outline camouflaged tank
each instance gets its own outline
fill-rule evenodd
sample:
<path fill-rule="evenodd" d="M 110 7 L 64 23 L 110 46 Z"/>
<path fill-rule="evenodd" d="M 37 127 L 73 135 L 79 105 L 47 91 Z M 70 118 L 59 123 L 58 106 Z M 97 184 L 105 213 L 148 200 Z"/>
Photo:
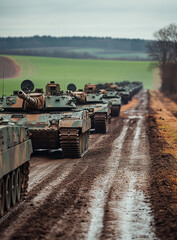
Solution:
<path fill-rule="evenodd" d="M 125 104 L 129 102 L 128 101 L 132 99 L 132 97 L 140 91 L 143 87 L 143 86 L 142 82 L 136 81 L 132 82 L 126 81 L 122 81 L 124 82 L 118 82 L 115 84 L 119 86 L 118 90 L 123 99 L 123 101 Z"/>
<path fill-rule="evenodd" d="M 21 88 L 27 92 L 21 91 L 14 92 L 13 96 L 3 98 L 0 106 L 5 110 L 1 114 L 6 119 L 12 122 L 16 122 L 21 125 L 28 127 L 33 149 L 62 149 L 64 157 L 69 157 L 73 158 L 78 157 L 82 157 L 88 149 L 89 135 L 89 131 L 91 127 L 91 121 L 87 110 L 76 110 L 76 106 L 72 97 L 63 93 L 60 89 L 59 84 L 52 82 L 46 86 L 46 94 L 44 94 L 42 89 L 37 89 L 34 93 L 30 83 L 29 85 L 23 82 Z"/>
<path fill-rule="evenodd" d="M 129 89 L 125 87 L 120 86 L 117 84 L 119 86 L 118 91 L 118 93 L 121 97 L 123 105 L 124 104 L 128 104 L 129 100 L 131 100 L 131 94 Z"/>
<path fill-rule="evenodd" d="M 100 91 L 104 94 L 104 98 L 107 100 L 111 101 L 112 105 L 111 110 L 111 115 L 112 117 L 117 116 L 119 116 L 121 107 L 121 97 L 118 93 L 118 86 L 116 85 L 111 84 L 113 83 L 107 83 L 103 85 L 102 84 L 98 85 L 98 88 L 100 88 Z"/>
<path fill-rule="evenodd" d="M 104 94 L 101 93 L 97 91 L 97 87 L 96 85 L 86 84 L 84 88 L 84 91 L 80 90 L 72 92 L 72 97 L 73 95 L 76 99 L 77 105 L 78 105 L 78 109 L 85 109 L 89 111 L 89 114 L 91 118 L 91 128 L 96 130 L 95 131 L 95 132 L 100 133 L 107 133 L 108 129 L 108 124 L 110 123 L 111 119 L 111 107 L 112 105 L 110 101 L 105 101 L 104 98 Z"/>
<path fill-rule="evenodd" d="M 31 140 L 29 140 L 29 136 L 27 128 L 10 123 L 1 119 L 0 120 L 0 216 L 2 217 L 5 211 L 9 211 L 10 208 L 13 207 L 21 200 L 25 197 L 27 191 L 29 170 L 29 164 L 30 156 L 32 152 L 32 147 Z"/>

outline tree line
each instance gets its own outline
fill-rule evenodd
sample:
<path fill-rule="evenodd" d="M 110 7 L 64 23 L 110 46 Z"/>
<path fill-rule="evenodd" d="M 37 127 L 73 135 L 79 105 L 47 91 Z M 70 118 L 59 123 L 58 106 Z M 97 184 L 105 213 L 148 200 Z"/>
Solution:
<path fill-rule="evenodd" d="M 63 37 L 41 36 L 34 36 L 32 37 L 0 37 L 0 50 L 10 50 L 14 49 L 31 48 L 55 47 L 69 47 L 96 48 L 113 49 L 117 49 L 124 50 L 145 52 L 146 50 L 146 45 L 148 41 L 149 40 L 135 39 L 126 39 L 122 38 L 122 39 L 117 38 L 103 37 Z"/>
<path fill-rule="evenodd" d="M 177 93 L 177 25 L 175 24 L 170 24 L 169 26 L 162 28 L 156 32 L 155 31 L 154 36 L 155 40 L 148 43 L 147 45 L 147 49 L 150 57 L 158 62 L 154 63 L 154 67 L 158 67 L 160 69 L 161 83 L 161 91 L 169 95 L 173 95 Z"/>

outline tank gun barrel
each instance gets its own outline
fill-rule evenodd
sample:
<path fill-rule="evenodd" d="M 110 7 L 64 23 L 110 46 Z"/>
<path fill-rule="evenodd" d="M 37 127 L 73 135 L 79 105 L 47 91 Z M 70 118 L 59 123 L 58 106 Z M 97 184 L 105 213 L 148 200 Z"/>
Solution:
<path fill-rule="evenodd" d="M 18 92 L 18 97 L 28 102 L 33 105 L 37 104 L 36 103 L 36 100 L 35 99 L 31 97 L 27 94 L 21 90 L 19 91 Z"/>

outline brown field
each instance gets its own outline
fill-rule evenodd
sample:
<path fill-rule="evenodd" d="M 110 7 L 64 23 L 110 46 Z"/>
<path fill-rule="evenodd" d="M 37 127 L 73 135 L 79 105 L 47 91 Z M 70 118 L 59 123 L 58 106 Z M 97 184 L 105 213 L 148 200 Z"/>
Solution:
<path fill-rule="evenodd" d="M 11 78 L 15 78 L 19 76 L 20 72 L 20 68 L 11 58 L 0 56 L 0 79 Z"/>

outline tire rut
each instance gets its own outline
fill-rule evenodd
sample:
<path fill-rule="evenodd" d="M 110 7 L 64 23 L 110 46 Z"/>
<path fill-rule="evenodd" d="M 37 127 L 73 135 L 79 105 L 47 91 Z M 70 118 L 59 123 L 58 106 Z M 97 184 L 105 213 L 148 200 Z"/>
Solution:
<path fill-rule="evenodd" d="M 125 142 L 120 160 L 119 168 L 116 175 L 107 200 L 104 216 L 104 227 L 100 239 L 156 239 L 153 228 L 150 225 L 154 225 L 152 212 L 150 206 L 150 198 L 148 193 L 149 179 L 149 170 L 150 162 L 148 142 L 146 131 L 146 120 L 145 116 L 147 112 L 147 97 L 146 93 L 141 95 L 139 104 L 134 108 L 129 111 L 129 117 L 131 121 L 136 122 L 136 126 L 134 126 L 134 131 L 130 132 L 128 142 Z"/>
<path fill-rule="evenodd" d="M 50 159 L 44 155 L 43 159 L 39 155 L 32 160 L 32 171 L 30 175 L 29 193 L 23 206 L 19 208 L 15 215 L 7 219 L 0 227 L 5 230 L 0 233 L 0 238 L 7 239 L 108 239 L 117 239 L 116 237 L 128 236 L 120 230 L 122 216 L 121 212 L 125 210 L 121 202 L 129 198 L 128 193 L 137 188 L 142 188 L 136 179 L 141 176 L 135 174 L 143 171 L 147 174 L 147 169 L 144 170 L 148 161 L 148 157 L 141 167 L 138 166 L 140 159 L 137 155 L 138 152 L 145 148 L 147 143 L 143 128 L 145 124 L 145 116 L 147 113 L 147 105 L 148 99 L 147 92 L 143 91 L 138 95 L 139 101 L 136 106 L 128 110 L 118 118 L 114 118 L 109 127 L 109 132 L 105 135 L 95 134 L 91 135 L 91 140 L 90 151 L 81 159 Z M 149 153 L 144 150 L 142 157 Z M 145 177 L 146 184 L 149 177 Z M 40 168 L 37 161 L 39 157 Z M 136 181 L 131 181 L 132 177 Z M 143 202 L 148 201 L 148 199 L 143 200 Z M 144 188 L 145 193 L 146 195 L 146 188 Z M 135 197 L 136 193 L 131 197 Z"/>

